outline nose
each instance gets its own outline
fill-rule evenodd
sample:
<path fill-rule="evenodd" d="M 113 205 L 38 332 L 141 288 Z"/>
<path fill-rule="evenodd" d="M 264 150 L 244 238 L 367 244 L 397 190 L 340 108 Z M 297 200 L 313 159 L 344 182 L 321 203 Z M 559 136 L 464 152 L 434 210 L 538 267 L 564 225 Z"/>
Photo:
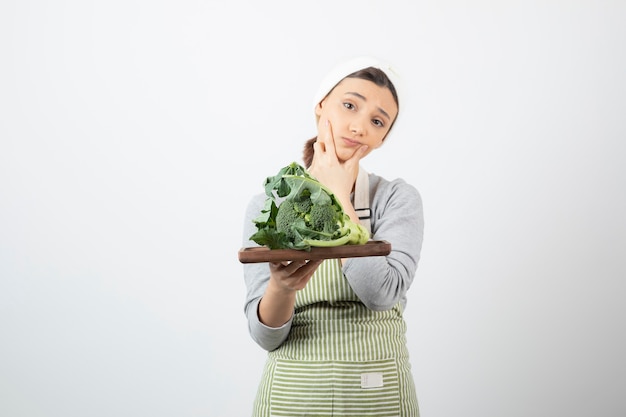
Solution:
<path fill-rule="evenodd" d="M 364 133 L 364 122 L 358 118 L 356 118 L 351 121 L 350 128 L 351 133 L 356 136 L 362 136 Z"/>

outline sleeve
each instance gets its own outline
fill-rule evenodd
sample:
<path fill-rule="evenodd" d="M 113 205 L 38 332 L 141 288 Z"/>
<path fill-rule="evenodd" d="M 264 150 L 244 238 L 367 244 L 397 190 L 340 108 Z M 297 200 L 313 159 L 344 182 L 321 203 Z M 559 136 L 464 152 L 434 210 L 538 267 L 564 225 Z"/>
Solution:
<path fill-rule="evenodd" d="M 351 258 L 346 261 L 343 268 L 346 278 L 357 295 L 366 306 L 373 310 L 387 310 L 392 308 L 399 302 L 406 306 L 406 294 L 412 283 L 418 266 L 423 239 L 424 224 L 422 200 L 417 188 L 399 179 L 379 186 L 374 189 L 372 205 L 372 240 L 385 240 L 391 243 L 391 252 L 388 256 Z"/>
<path fill-rule="evenodd" d="M 279 347 L 287 337 L 291 328 L 291 320 L 279 328 L 272 328 L 267 326 L 260 321 L 258 315 L 258 306 L 267 286 L 270 276 L 268 263 L 251 263 L 249 264 L 243 264 L 244 275 L 244 279 L 246 287 L 246 298 L 244 308 L 244 312 L 248 321 L 248 330 L 253 340 L 264 349 L 270 351 Z M 248 238 L 257 230 L 252 220 L 259 215 L 265 201 L 265 195 L 261 194 L 254 197 L 249 203 L 244 217 L 243 234 L 243 247 L 259 246 Z"/>

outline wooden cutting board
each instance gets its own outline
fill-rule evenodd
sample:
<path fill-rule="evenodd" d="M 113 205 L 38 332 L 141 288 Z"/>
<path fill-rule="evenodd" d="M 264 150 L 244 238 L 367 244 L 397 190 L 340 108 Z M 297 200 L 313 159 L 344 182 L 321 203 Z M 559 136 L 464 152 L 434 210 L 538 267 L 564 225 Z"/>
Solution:
<path fill-rule="evenodd" d="M 346 245 L 328 248 L 313 247 L 310 251 L 289 249 L 270 249 L 266 247 L 249 247 L 240 249 L 238 253 L 238 258 L 241 263 L 250 263 L 273 262 L 303 260 L 320 259 L 328 259 L 358 257 L 379 256 L 385 256 L 389 254 L 391 250 L 391 244 L 386 241 L 383 240 L 379 241 L 369 241 L 365 244 L 359 245 Z"/>

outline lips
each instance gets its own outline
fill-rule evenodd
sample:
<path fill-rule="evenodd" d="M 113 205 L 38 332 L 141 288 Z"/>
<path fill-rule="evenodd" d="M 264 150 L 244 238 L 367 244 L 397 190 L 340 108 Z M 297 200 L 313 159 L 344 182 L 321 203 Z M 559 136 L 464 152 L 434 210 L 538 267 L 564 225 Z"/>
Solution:
<path fill-rule="evenodd" d="M 361 145 L 361 143 L 355 140 L 349 138 L 343 137 L 342 138 L 342 139 L 345 145 L 348 146 L 352 147 L 356 147 Z"/>

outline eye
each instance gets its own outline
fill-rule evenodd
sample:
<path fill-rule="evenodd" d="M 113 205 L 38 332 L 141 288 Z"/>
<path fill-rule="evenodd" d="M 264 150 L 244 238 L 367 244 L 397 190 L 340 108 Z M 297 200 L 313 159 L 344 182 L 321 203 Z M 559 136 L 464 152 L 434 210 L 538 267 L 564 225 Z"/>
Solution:
<path fill-rule="evenodd" d="M 349 109 L 350 110 L 354 109 L 355 107 L 352 103 L 348 102 L 344 102 L 343 104 L 345 108 Z"/>
<path fill-rule="evenodd" d="M 384 127 L 385 125 L 383 121 L 379 119 L 373 119 L 372 122 L 375 126 L 380 127 Z"/>

